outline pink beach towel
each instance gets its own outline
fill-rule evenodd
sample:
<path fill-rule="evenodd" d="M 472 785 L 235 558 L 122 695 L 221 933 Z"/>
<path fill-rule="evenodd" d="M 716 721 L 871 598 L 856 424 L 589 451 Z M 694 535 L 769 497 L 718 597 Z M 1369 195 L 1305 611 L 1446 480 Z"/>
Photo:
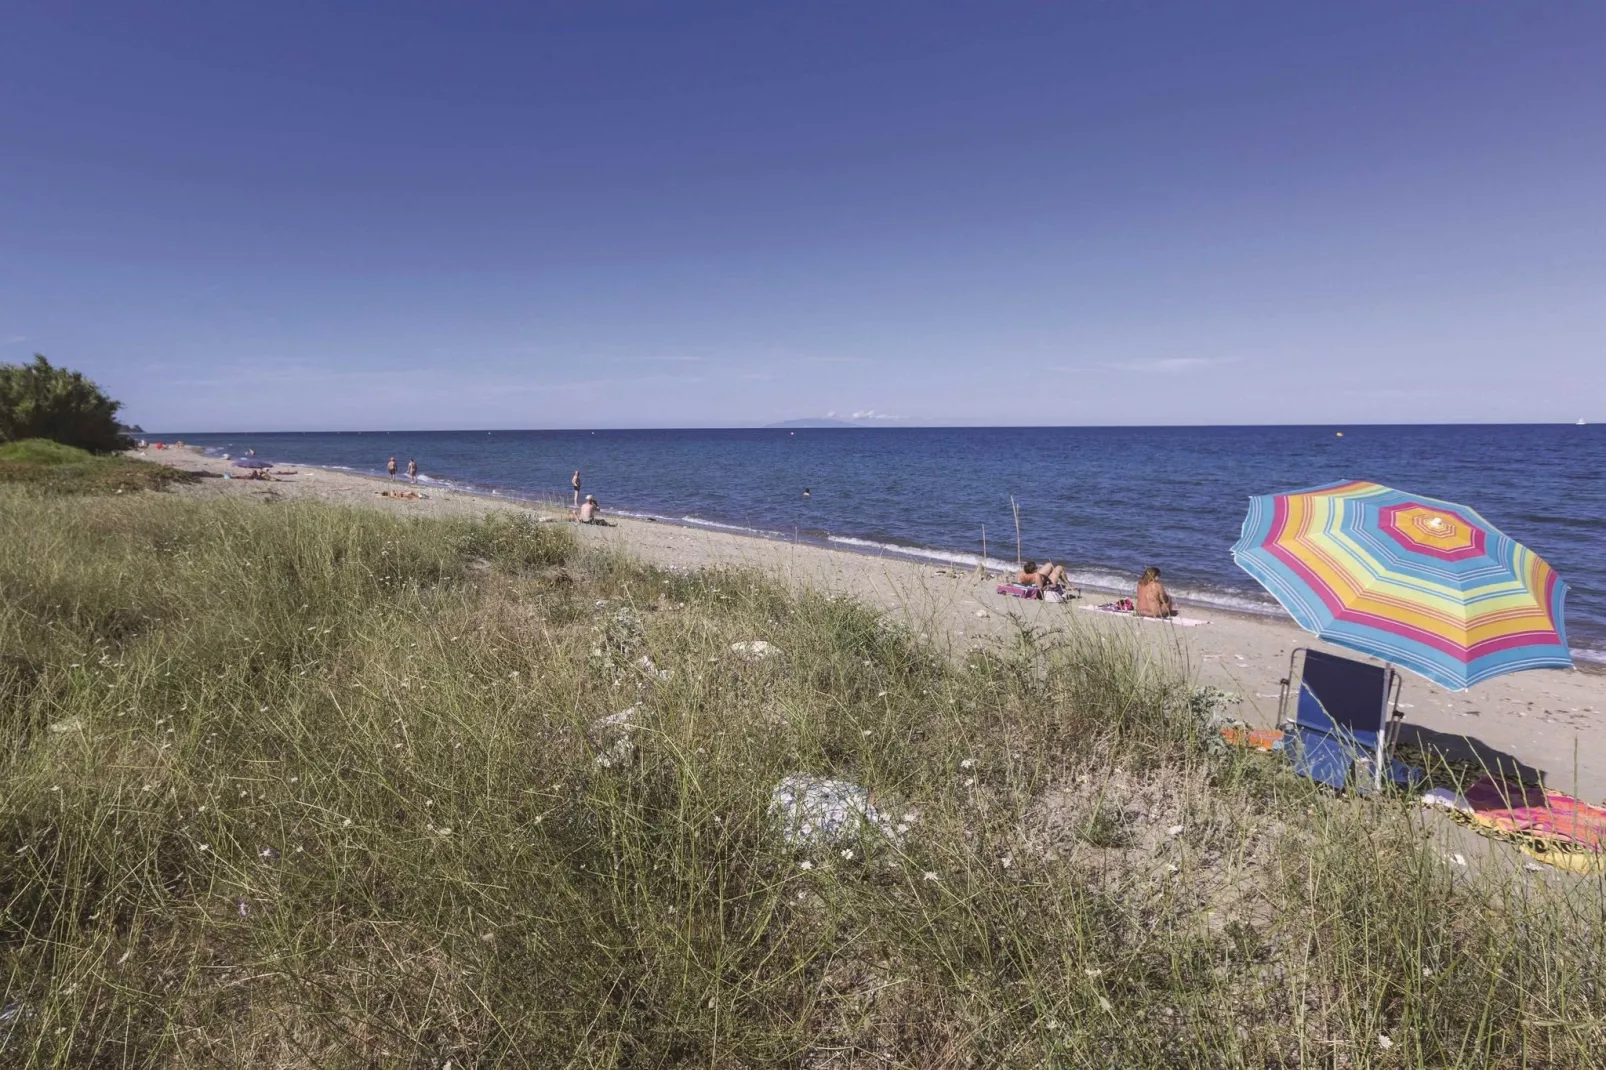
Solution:
<path fill-rule="evenodd" d="M 1452 816 L 1481 832 L 1513 843 L 1526 854 L 1542 862 L 1578 873 L 1606 873 L 1606 810 L 1550 789 L 1506 784 L 1487 775 L 1466 789 L 1463 796 L 1468 808 L 1451 810 Z"/>

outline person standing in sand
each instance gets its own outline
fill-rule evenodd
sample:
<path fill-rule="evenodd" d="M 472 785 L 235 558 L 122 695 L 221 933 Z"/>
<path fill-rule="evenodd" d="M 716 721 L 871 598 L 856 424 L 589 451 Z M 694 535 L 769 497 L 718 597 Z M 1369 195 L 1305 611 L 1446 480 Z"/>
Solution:
<path fill-rule="evenodd" d="M 1149 566 L 1142 575 L 1138 584 L 1135 602 L 1135 613 L 1139 616 L 1165 618 L 1175 616 L 1177 611 L 1161 580 L 1160 569 Z"/>
<path fill-rule="evenodd" d="M 393 456 L 389 458 L 386 468 L 388 476 L 394 480 L 397 472 L 397 459 Z"/>
<path fill-rule="evenodd" d="M 571 483 L 573 490 L 573 496 L 574 506 L 577 510 L 581 505 L 581 493 L 582 483 L 580 470 L 575 470 L 572 477 Z"/>
<path fill-rule="evenodd" d="M 410 459 L 407 466 L 407 474 L 410 482 L 416 484 L 418 473 L 418 467 L 416 459 Z"/>

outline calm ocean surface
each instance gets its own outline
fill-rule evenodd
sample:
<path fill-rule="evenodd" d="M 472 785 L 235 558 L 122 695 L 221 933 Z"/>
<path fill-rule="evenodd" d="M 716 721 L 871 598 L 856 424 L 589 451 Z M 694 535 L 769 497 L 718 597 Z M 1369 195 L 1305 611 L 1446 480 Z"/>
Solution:
<path fill-rule="evenodd" d="M 402 469 L 414 457 L 431 482 L 512 496 L 567 500 L 570 472 L 581 467 L 585 486 L 609 510 L 876 552 L 887 550 L 974 564 L 985 528 L 990 558 L 1014 560 L 1010 495 L 1020 503 L 1025 555 L 1067 562 L 1082 583 L 1128 587 L 1146 565 L 1158 565 L 1179 594 L 1227 605 L 1276 611 L 1275 605 L 1230 559 L 1249 496 L 1356 477 L 1467 504 L 1548 560 L 1568 580 L 1568 638 L 1579 655 L 1606 661 L 1606 426 L 1436 426 L 1315 428 L 1013 428 L 291 433 L 154 435 L 236 454 L 250 446 L 264 459 L 379 473 L 392 454 Z"/>

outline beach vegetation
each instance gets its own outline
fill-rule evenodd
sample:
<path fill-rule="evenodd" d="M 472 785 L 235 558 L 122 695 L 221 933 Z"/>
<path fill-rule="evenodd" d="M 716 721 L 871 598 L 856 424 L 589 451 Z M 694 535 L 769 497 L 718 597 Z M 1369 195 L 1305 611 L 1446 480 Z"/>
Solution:
<path fill-rule="evenodd" d="M 193 482 L 199 477 L 188 471 L 120 455 L 97 455 L 85 450 L 48 439 L 33 438 L 0 443 L 0 483 L 44 494 L 113 494 L 143 490 L 161 490 L 178 483 Z"/>
<path fill-rule="evenodd" d="M 1413 805 L 1324 795 L 1268 757 L 1207 748 L 1186 671 L 1149 648 L 1076 627 L 955 651 L 863 605 L 742 570 L 669 571 L 578 545 L 569 527 L 508 513 L 489 520 L 420 520 L 352 506 L 160 496 L 44 496 L 0 486 L 0 1063 L 22 1066 L 756 1066 L 837 1067 L 1086 1066 L 1584 1066 L 1606 1042 L 1606 899 L 1600 882 L 1532 870 L 1492 844 L 1468 866 Z M 827 832 L 778 812 L 777 784 L 824 777 L 876 813 Z"/>
<path fill-rule="evenodd" d="M 33 362 L 19 365 L 0 364 L 0 442 L 13 442 L 28 439 L 45 439 L 97 453 L 109 453 L 129 448 L 130 442 L 115 418 L 122 404 L 111 398 L 81 373 L 52 365 L 46 357 L 36 354 Z"/>

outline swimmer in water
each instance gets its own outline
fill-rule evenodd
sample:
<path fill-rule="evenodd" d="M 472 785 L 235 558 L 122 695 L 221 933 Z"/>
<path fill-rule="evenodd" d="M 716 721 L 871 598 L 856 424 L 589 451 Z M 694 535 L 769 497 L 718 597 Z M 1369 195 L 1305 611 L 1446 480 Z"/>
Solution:
<path fill-rule="evenodd" d="M 803 493 L 803 498 L 807 499 L 811 498 L 811 488 L 804 488 Z"/>

